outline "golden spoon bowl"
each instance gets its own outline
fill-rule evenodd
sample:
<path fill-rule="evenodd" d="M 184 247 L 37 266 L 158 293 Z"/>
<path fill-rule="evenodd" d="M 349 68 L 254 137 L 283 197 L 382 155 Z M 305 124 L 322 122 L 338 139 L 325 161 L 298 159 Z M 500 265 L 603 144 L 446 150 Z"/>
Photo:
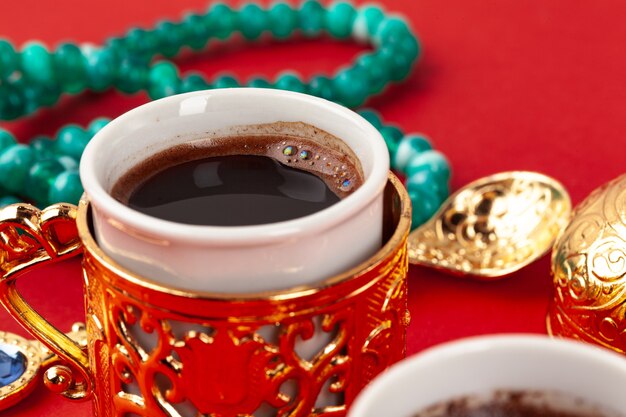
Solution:
<path fill-rule="evenodd" d="M 449 273 L 485 279 L 495 279 L 516 271 L 540 257 L 550 249 L 560 232 L 566 226 L 571 214 L 571 203 L 568 193 L 558 181 L 539 173 L 520 171 L 511 171 L 497 174 L 472 182 L 449 197 L 436 214 L 426 223 L 412 232 L 409 238 L 409 259 L 411 263 L 433 267 Z"/>

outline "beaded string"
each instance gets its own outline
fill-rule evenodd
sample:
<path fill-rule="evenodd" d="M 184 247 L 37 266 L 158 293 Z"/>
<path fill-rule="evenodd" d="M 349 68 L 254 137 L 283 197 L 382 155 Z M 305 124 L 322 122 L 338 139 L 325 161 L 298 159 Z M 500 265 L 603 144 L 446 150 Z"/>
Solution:
<path fill-rule="evenodd" d="M 126 95 L 144 91 L 153 99 L 190 91 L 243 86 L 281 89 L 311 94 L 354 108 L 363 104 L 369 97 L 381 93 L 387 85 L 407 78 L 420 53 L 419 43 L 407 23 L 400 17 L 386 16 L 380 7 L 372 5 L 356 8 L 348 2 L 335 2 L 327 8 L 317 0 L 306 0 L 297 7 L 282 2 L 265 9 L 254 3 L 247 3 L 237 11 L 222 3 L 213 4 L 204 14 L 189 13 L 179 22 L 163 20 L 150 29 L 132 28 L 123 36 L 110 38 L 102 47 L 61 43 L 52 53 L 40 42 L 28 42 L 19 51 L 8 41 L 0 38 L 0 120 L 11 120 L 31 114 L 43 107 L 53 106 L 62 94 L 76 95 L 88 89 L 99 93 L 113 87 Z M 340 40 L 351 38 L 373 46 L 374 50 L 360 54 L 351 66 L 337 70 L 333 76 L 320 75 L 304 80 L 295 72 L 283 72 L 272 81 L 262 77 L 253 77 L 243 84 L 231 75 L 221 75 L 209 82 L 203 74 L 191 72 L 181 76 L 177 66 L 170 59 L 178 55 L 184 46 L 194 51 L 203 51 L 210 40 L 225 41 L 237 33 L 250 42 L 268 33 L 275 39 L 283 40 L 295 34 L 309 38 L 325 34 Z M 61 201 L 76 203 L 83 192 L 78 173 L 78 162 L 87 143 L 110 119 L 98 118 L 84 128 L 73 124 L 62 127 L 53 138 L 39 136 L 31 139 L 28 145 L 19 143 L 8 131 L 0 129 L 0 206 L 28 200 L 42 207 Z M 396 126 L 383 123 L 376 111 L 366 109 L 357 111 L 381 132 L 389 150 L 392 168 L 406 175 L 406 184 L 413 207 L 413 228 L 432 216 L 447 196 L 450 168 L 444 155 L 433 149 L 428 138 L 421 134 L 405 134 Z"/>

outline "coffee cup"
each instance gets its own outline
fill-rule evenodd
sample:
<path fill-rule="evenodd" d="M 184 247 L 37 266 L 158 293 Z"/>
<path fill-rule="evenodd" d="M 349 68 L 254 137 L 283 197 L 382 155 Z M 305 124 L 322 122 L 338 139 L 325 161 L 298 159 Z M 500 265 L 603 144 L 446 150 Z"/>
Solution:
<path fill-rule="evenodd" d="M 50 389 L 72 400 L 92 399 L 96 416 L 115 415 L 181 416 L 210 415 L 272 416 L 342 415 L 358 393 L 374 376 L 404 356 L 407 313 L 407 239 L 410 227 L 410 200 L 400 181 L 388 171 L 387 151 L 373 127 L 351 111 L 324 101 L 293 93 L 253 89 L 194 93 L 167 98 L 132 111 L 112 122 L 93 139 L 80 163 L 86 191 L 78 206 L 60 203 L 41 210 L 27 204 L 16 204 L 0 209 L 1 254 L 0 301 L 15 319 L 58 356 L 43 378 Z M 362 167 L 364 183 L 345 199 L 323 211 L 291 221 L 232 229 L 176 224 L 136 213 L 112 198 L 108 192 L 120 172 L 156 152 L 187 141 L 211 135 L 288 126 L 295 124 L 303 124 L 343 139 Z M 18 290 L 17 281 L 32 268 L 51 261 L 58 261 L 83 253 L 86 340 L 78 344 L 50 324 L 29 306 Z M 216 123 L 207 127 L 205 117 Z"/>
<path fill-rule="evenodd" d="M 383 194 L 389 168 L 388 152 L 380 133 L 363 118 L 346 108 L 325 100 L 306 95 L 278 90 L 242 88 L 205 91 L 173 96 L 143 105 L 114 120 L 95 135 L 83 153 L 80 170 L 81 179 L 92 206 L 95 237 L 103 251 L 122 266 L 165 284 L 192 290 L 238 293 L 283 289 L 316 282 L 344 271 L 367 259 L 381 246 Z M 304 217 L 275 223 L 235 227 L 204 226 L 176 223 L 146 215 L 128 207 L 111 196 L 111 190 L 122 175 L 134 166 L 168 148 L 209 140 L 219 142 L 240 134 L 253 136 L 268 134 L 306 136 L 315 143 L 333 137 L 345 143 L 362 169 L 363 184 L 346 198 L 323 210 Z"/>
<path fill-rule="evenodd" d="M 626 409 L 626 398 L 623 394 L 623 388 L 626 384 L 626 360 L 621 356 L 603 349 L 571 340 L 555 340 L 539 335 L 501 335 L 477 337 L 452 342 L 432 348 L 400 362 L 381 375 L 363 390 L 348 413 L 348 417 L 414 417 L 443 415 L 463 398 L 468 408 L 501 401 L 506 392 L 513 393 L 516 402 L 528 401 L 531 405 L 539 408 L 542 416 L 559 415 L 606 417 L 621 417 Z M 559 412 L 572 414 L 555 414 Z"/>

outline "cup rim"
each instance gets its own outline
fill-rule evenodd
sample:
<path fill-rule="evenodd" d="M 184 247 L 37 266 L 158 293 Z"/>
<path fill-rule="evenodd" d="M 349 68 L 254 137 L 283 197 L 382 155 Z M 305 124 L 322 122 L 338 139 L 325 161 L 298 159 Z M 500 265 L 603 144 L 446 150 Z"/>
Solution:
<path fill-rule="evenodd" d="M 258 88 L 225 88 L 227 89 L 207 90 L 175 95 L 143 104 L 115 118 L 97 133 L 86 147 L 80 162 L 80 176 L 84 188 L 94 206 L 108 216 L 117 219 L 123 219 L 123 223 L 132 225 L 133 229 L 174 241 L 183 241 L 195 243 L 206 243 L 215 242 L 221 245 L 241 245 L 245 246 L 281 241 L 300 234 L 313 231 L 320 233 L 341 223 L 369 205 L 382 191 L 385 186 L 389 169 L 389 154 L 385 143 L 380 132 L 360 115 L 347 108 L 327 100 L 305 94 L 286 91 Z M 148 115 L 192 97 L 220 97 L 225 96 L 239 95 L 243 101 L 248 97 L 259 97 L 284 99 L 303 102 L 346 118 L 351 118 L 367 132 L 366 136 L 374 155 L 371 172 L 359 188 L 336 204 L 306 216 L 274 223 L 242 226 L 212 226 L 184 224 L 153 217 L 130 208 L 116 200 L 107 192 L 94 172 L 95 162 L 106 149 L 108 133 L 121 124 L 131 123 L 138 118 L 150 119 Z"/>
<path fill-rule="evenodd" d="M 436 363 L 442 363 L 449 359 L 461 357 L 468 352 L 500 352 L 516 350 L 557 353 L 564 355 L 574 355 L 588 361 L 608 368 L 619 369 L 626 376 L 626 360 L 615 352 L 593 345 L 569 339 L 552 338 L 547 335 L 516 333 L 509 334 L 485 335 L 463 338 L 447 342 L 428 348 L 405 359 L 393 365 L 387 370 L 376 378 L 360 393 L 351 407 L 347 417 L 359 417 L 368 415 L 367 410 L 386 396 L 385 392 L 409 375 L 424 375 L 423 368 Z"/>

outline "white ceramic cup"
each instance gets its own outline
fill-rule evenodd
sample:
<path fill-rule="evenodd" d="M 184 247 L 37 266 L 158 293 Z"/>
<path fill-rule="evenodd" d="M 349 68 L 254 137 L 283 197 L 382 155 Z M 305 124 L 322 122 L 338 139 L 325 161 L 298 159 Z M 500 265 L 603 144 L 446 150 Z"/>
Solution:
<path fill-rule="evenodd" d="M 578 397 L 586 403 L 608 408 L 607 417 L 622 416 L 626 408 L 626 359 L 616 353 L 583 343 L 566 340 L 554 340 L 544 336 L 513 335 L 509 336 L 485 336 L 453 342 L 430 349 L 398 363 L 374 380 L 358 397 L 348 413 L 348 417 L 411 417 L 429 407 L 455 398 L 467 396 L 486 396 L 497 390 L 528 390 L 563 393 L 564 397 L 554 396 L 552 401 L 562 402 L 563 398 Z M 574 408 L 579 413 L 587 407 L 578 403 L 567 405 L 554 403 L 554 407 Z"/>
<path fill-rule="evenodd" d="M 367 259 L 381 246 L 383 194 L 389 168 L 389 157 L 384 141 L 378 131 L 359 115 L 346 108 L 325 100 L 306 95 L 278 90 L 242 88 L 195 92 L 161 99 L 132 110 L 114 120 L 94 136 L 82 155 L 80 171 L 81 180 L 92 206 L 95 235 L 103 251 L 124 267 L 175 288 L 230 293 L 245 293 L 283 289 L 316 282 L 344 271 Z M 249 226 L 221 227 L 181 224 L 152 217 L 129 208 L 111 197 L 110 192 L 117 180 L 132 167 L 156 153 L 180 144 L 249 131 L 246 127 L 278 122 L 302 122 L 329 133 L 343 140 L 359 160 L 364 174 L 364 184 L 346 198 L 328 208 L 301 218 L 275 223 Z"/>

